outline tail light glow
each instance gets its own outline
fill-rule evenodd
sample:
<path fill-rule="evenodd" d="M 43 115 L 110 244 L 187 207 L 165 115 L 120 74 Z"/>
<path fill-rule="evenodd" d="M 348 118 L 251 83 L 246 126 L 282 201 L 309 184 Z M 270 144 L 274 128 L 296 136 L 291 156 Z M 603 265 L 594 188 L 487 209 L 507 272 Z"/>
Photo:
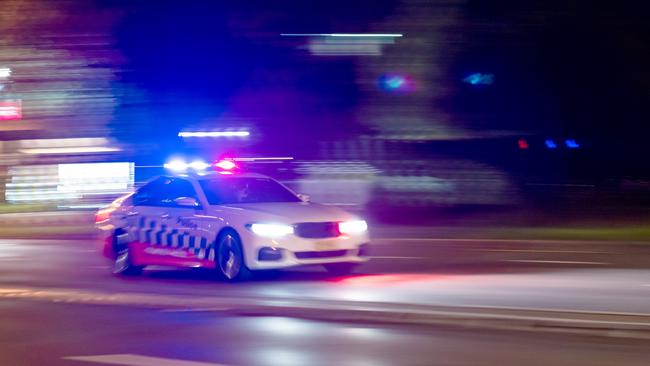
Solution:
<path fill-rule="evenodd" d="M 95 223 L 98 224 L 105 222 L 109 220 L 112 212 L 114 212 L 116 208 L 114 207 L 110 207 L 108 208 L 102 209 L 97 212 L 95 216 Z"/>

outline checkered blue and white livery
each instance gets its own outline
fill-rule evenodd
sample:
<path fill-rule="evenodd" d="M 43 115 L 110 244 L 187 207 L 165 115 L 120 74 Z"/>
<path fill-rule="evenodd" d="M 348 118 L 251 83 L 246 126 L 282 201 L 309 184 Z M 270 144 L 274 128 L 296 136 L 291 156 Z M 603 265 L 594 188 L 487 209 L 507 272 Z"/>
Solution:
<path fill-rule="evenodd" d="M 214 259 L 214 252 L 213 241 L 199 235 L 193 235 L 187 230 L 173 228 L 166 224 L 159 223 L 155 220 L 148 220 L 144 217 L 140 217 L 135 225 L 130 228 L 130 240 L 169 248 L 189 250 L 200 259 Z"/>

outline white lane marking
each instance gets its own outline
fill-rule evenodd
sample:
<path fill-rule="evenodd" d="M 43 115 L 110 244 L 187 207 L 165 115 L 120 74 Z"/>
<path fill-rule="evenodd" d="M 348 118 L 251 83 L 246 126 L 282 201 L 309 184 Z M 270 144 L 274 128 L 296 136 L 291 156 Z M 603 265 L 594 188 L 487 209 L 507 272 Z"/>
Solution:
<path fill-rule="evenodd" d="M 452 305 L 452 306 L 463 309 L 469 308 L 470 309 L 478 309 L 515 311 L 533 312 L 558 313 L 563 313 L 586 314 L 591 315 L 614 316 L 623 316 L 646 317 L 650 316 L 649 313 L 628 312 L 597 310 L 574 309 L 566 308 L 549 308 L 527 307 L 498 306 L 465 304 L 459 305 Z M 441 306 L 448 306 L 444 304 L 441 304 Z M 650 325 L 650 323 L 646 324 Z"/>
<path fill-rule="evenodd" d="M 570 253 L 591 254 L 613 254 L 612 252 L 596 251 L 583 251 L 561 250 L 547 250 L 525 249 L 467 249 L 473 251 L 497 252 L 519 252 L 542 253 Z"/>
<path fill-rule="evenodd" d="M 483 242 L 500 243 L 519 243 L 562 244 L 569 244 L 573 243 L 578 244 L 587 244 L 600 243 L 607 244 L 612 242 L 605 240 L 584 240 L 544 239 L 502 239 L 480 238 L 441 238 L 430 237 L 426 238 L 371 238 L 371 243 L 384 242 L 397 242 L 401 241 L 424 242 L 456 242 L 479 243 Z M 647 244 L 647 241 L 634 241 L 620 240 L 628 244 Z"/>
<path fill-rule="evenodd" d="M 175 308 L 179 311 L 192 311 L 192 309 L 199 309 L 203 311 L 210 309 L 231 309 L 252 302 L 272 304 L 283 304 L 290 300 L 298 303 L 322 300 L 332 302 L 331 300 L 314 298 L 305 300 L 282 298 L 264 301 L 253 298 L 216 298 L 212 296 L 189 296 L 185 294 L 169 294 L 165 295 L 148 293 L 106 293 L 88 290 L 59 288 L 55 289 L 35 288 L 0 288 L 0 298 L 17 298 L 34 300 L 62 302 L 124 306 L 144 306 L 157 308 L 164 312 L 173 312 Z M 650 313 L 619 312 L 607 310 L 595 310 L 560 308 L 512 307 L 502 305 L 494 306 L 475 304 L 468 304 L 442 303 L 438 302 L 430 305 L 435 306 L 451 306 L 464 309 L 490 309 L 524 311 L 564 312 L 587 313 L 602 315 L 621 315 L 650 317 Z M 336 303 L 355 304 L 355 302 L 332 301 Z M 402 308 L 404 304 L 396 304 L 397 307 Z"/>
<path fill-rule="evenodd" d="M 564 261 L 542 260 L 518 260 L 514 259 L 516 260 L 501 260 L 504 262 L 508 262 L 531 263 L 539 263 L 562 264 L 577 264 L 598 265 L 608 265 L 612 263 L 603 262 L 599 262 L 579 261 Z"/>
<path fill-rule="evenodd" d="M 495 252 L 504 252 L 527 253 L 570 253 L 593 254 L 612 254 L 614 253 L 600 252 L 581 251 L 541 250 L 521 250 L 481 249 L 467 249 L 470 251 Z M 369 259 L 401 259 L 408 260 L 412 259 L 425 260 L 432 258 L 428 257 L 406 256 L 370 256 Z M 608 264 L 610 263 L 596 262 L 565 261 L 548 261 L 551 262 L 555 262 L 571 264 L 590 263 Z M 525 261 L 523 260 L 510 260 L 513 261 Z M 545 262 L 543 261 L 531 261 L 534 262 Z"/>
<path fill-rule="evenodd" d="M 110 354 L 108 355 L 76 356 L 63 357 L 62 359 L 68 360 L 116 365 L 133 366 L 224 366 L 226 365 L 220 364 L 183 360 L 167 358 L 153 357 L 134 354 Z"/>
<path fill-rule="evenodd" d="M 161 312 L 177 313 L 192 312 L 209 312 L 222 311 L 231 310 L 234 308 L 231 306 L 212 306 L 214 307 L 194 308 L 180 308 L 182 309 L 175 308 L 171 308 L 159 310 Z"/>
<path fill-rule="evenodd" d="M 120 294 L 105 294 L 88 291 L 57 289 L 0 288 L 0 298 L 27 298 L 35 300 L 50 300 L 56 302 L 65 302 L 130 306 L 144 306 L 156 308 L 167 307 L 163 311 L 173 311 L 169 308 L 184 309 L 192 307 L 206 311 L 210 308 L 217 310 L 223 307 L 229 308 L 245 306 L 241 304 L 251 304 L 251 299 L 222 299 L 218 301 L 213 297 L 192 297 L 189 301 L 187 296 L 181 295 L 155 295 L 142 293 Z M 615 312 L 600 310 L 536 308 L 473 305 L 461 304 L 437 304 L 435 305 L 452 306 L 459 311 L 451 311 L 430 310 L 424 311 L 415 309 L 407 310 L 398 303 L 391 307 L 384 307 L 383 310 L 409 314 L 449 315 L 458 314 L 469 318 L 516 319 L 542 320 L 547 319 L 564 319 L 563 322 L 570 322 L 571 318 L 564 318 L 503 314 L 496 314 L 476 312 L 477 309 L 507 310 L 524 311 L 531 310 L 548 312 L 554 314 L 566 313 L 593 314 L 604 316 L 619 315 L 649 317 L 650 314 L 638 313 Z M 252 300 L 259 307 L 277 310 L 282 308 L 284 302 L 295 308 L 312 309 L 316 308 L 321 309 L 322 305 L 301 301 L 291 304 L 290 300 L 279 300 L 274 303 L 256 300 Z M 650 327 L 650 322 L 624 322 L 608 320 L 575 320 L 581 323 L 635 325 Z M 378 310 L 374 307 L 354 306 L 354 302 L 337 302 L 338 309 L 327 306 L 333 311 L 340 312 L 356 308 L 358 310 Z M 163 363 L 155 362 L 144 366 L 157 365 L 168 365 Z M 292 308 L 286 316 L 291 316 L 295 313 Z M 172 363 L 172 365 L 190 365 L 194 364 Z M 144 364 L 121 364 L 124 365 L 139 366 Z"/>

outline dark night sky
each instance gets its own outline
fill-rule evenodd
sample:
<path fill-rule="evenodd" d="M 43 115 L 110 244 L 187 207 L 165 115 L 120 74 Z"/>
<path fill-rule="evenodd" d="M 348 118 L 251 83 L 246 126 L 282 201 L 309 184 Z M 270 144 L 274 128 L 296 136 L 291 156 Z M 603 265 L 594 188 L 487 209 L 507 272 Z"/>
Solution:
<path fill-rule="evenodd" d="M 349 58 L 326 60 L 296 56 L 295 50 L 277 35 L 282 32 L 368 32 L 369 24 L 393 13 L 400 2 L 330 1 L 234 1 L 230 2 L 178 1 L 137 2 L 105 1 L 107 5 L 124 10 L 124 16 L 117 29 L 118 46 L 128 60 L 122 81 L 145 91 L 146 100 L 123 100 L 122 116 L 137 115 L 144 130 L 157 123 L 160 137 L 167 136 L 190 123 L 202 121 L 226 111 L 233 104 L 274 102 L 272 111 L 283 118 L 261 117 L 261 127 L 299 134 L 309 133 L 322 137 L 333 131 L 364 131 L 352 116 L 359 95 L 354 80 L 354 61 Z M 493 72 L 497 80 L 493 86 L 478 89 L 460 85 L 457 93 L 448 97 L 441 105 L 453 113 L 471 111 L 481 117 L 467 124 L 476 129 L 506 129 L 561 136 L 578 136 L 595 144 L 610 143 L 625 155 L 644 143 L 649 130 L 644 112 L 649 104 L 648 6 L 641 3 L 612 2 L 597 4 L 592 2 L 500 1 L 470 1 L 463 9 L 463 23 L 457 27 L 465 33 L 462 49 L 450 72 L 457 73 L 459 81 L 465 72 L 481 69 Z M 305 126 L 306 115 L 315 121 Z"/>
<path fill-rule="evenodd" d="M 233 106 L 244 108 L 250 117 L 257 117 L 259 128 L 300 133 L 326 134 L 343 126 L 353 126 L 345 130 L 351 132 L 364 130 L 352 118 L 358 95 L 354 83 L 354 64 L 350 58 L 322 60 L 306 57 L 297 57 L 294 44 L 278 35 L 283 32 L 366 31 L 368 21 L 390 13 L 392 2 L 377 2 L 370 8 L 361 2 L 356 6 L 345 5 L 345 11 L 329 2 L 256 1 L 252 2 L 195 2 L 167 1 L 154 4 L 142 2 L 129 5 L 117 32 L 118 46 L 129 60 L 122 81 L 145 90 L 148 97 L 145 106 L 147 118 L 155 120 L 165 119 L 166 129 L 159 130 L 161 135 L 168 135 L 191 123 L 213 120 L 223 112 L 232 112 Z M 126 105 L 123 112 L 137 109 Z M 304 123 L 308 116 L 312 123 Z"/>

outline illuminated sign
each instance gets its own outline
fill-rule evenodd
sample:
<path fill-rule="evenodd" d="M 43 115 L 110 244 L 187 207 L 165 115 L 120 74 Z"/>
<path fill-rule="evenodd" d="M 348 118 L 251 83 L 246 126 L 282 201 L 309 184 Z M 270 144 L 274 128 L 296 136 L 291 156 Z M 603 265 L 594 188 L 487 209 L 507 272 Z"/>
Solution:
<path fill-rule="evenodd" d="M 130 162 L 112 162 L 108 163 L 94 163 L 58 164 L 58 184 L 57 188 L 58 192 L 91 193 L 120 192 L 126 192 L 133 186 L 134 180 L 134 165 Z"/>
<path fill-rule="evenodd" d="M 22 119 L 22 104 L 20 100 L 16 101 L 0 101 L 0 120 L 18 120 Z"/>

